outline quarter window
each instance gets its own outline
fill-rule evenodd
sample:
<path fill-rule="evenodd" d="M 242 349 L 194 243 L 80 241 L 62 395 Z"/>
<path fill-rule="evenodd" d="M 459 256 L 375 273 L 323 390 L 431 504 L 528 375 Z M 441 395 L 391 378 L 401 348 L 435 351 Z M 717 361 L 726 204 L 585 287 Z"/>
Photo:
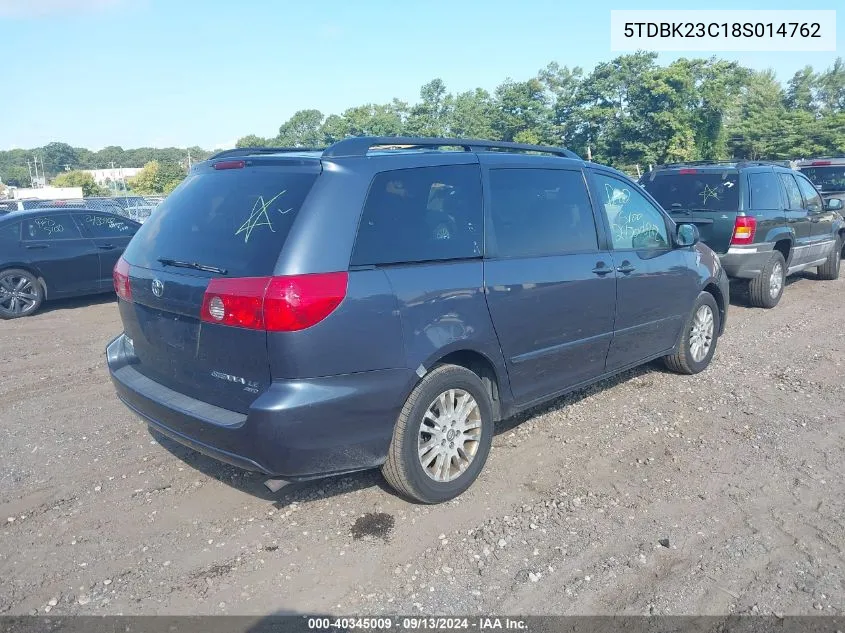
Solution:
<path fill-rule="evenodd" d="M 597 197 L 608 220 L 614 250 L 667 248 L 670 244 L 665 219 L 661 212 L 631 184 L 603 173 L 597 172 L 593 175 L 598 188 Z"/>
<path fill-rule="evenodd" d="M 480 257 L 482 253 L 482 202 L 479 166 L 475 165 L 454 165 L 386 171 L 378 174 L 373 181 L 365 204 L 351 261 L 352 265 L 376 265 L 436 261 Z"/>
<path fill-rule="evenodd" d="M 760 210 L 775 210 L 781 208 L 781 203 L 778 183 L 774 173 L 768 172 L 761 172 L 748 174 L 750 190 L 750 201 L 751 209 Z"/>

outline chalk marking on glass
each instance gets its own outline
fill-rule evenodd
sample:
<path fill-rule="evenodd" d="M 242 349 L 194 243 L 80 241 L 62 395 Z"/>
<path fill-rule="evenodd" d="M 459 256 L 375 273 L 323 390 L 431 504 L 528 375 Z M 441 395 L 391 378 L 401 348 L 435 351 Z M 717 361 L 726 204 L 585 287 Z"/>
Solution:
<path fill-rule="evenodd" d="M 278 198 L 286 192 L 284 189 L 268 201 L 265 202 L 263 196 L 259 196 L 254 205 L 249 217 L 247 219 L 235 233 L 236 236 L 242 233 L 246 234 L 244 240 L 247 243 L 254 229 L 260 226 L 268 226 L 272 232 L 275 232 L 269 217 L 268 210 L 269 206 Z"/>

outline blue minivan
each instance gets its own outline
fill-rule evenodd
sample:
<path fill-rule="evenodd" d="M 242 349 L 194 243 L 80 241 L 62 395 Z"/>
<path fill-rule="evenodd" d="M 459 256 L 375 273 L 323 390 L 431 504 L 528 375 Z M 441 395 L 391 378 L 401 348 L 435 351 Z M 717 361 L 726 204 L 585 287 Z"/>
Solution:
<path fill-rule="evenodd" d="M 225 151 L 198 165 L 138 231 L 113 271 L 124 332 L 107 346 L 108 367 L 119 398 L 159 433 L 220 460 L 282 480 L 302 480 L 378 467 L 399 493 L 426 504 L 455 498 L 473 483 L 486 463 L 496 421 L 635 366 L 663 357 L 670 369 L 692 375 L 708 367 L 725 324 L 729 293 L 727 278 L 712 250 L 700 243 L 695 225 L 677 224 L 633 181 L 613 169 L 583 161 L 567 149 L 466 139 L 363 137 L 342 140 L 322 151 L 281 148 L 249 148 Z"/>

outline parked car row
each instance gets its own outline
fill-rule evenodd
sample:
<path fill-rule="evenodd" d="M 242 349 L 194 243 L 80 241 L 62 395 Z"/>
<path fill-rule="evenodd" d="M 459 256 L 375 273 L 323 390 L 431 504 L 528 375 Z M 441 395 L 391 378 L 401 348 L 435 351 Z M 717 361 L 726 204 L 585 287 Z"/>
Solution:
<path fill-rule="evenodd" d="M 36 312 L 44 300 L 109 292 L 113 291 L 112 271 L 119 257 L 141 224 L 115 214 L 98 212 L 72 206 L 26 210 L 0 216 L 0 320 L 28 316 Z"/>
<path fill-rule="evenodd" d="M 796 171 L 763 162 L 704 163 L 662 166 L 635 182 L 614 169 L 584 161 L 566 149 L 476 140 L 366 137 L 345 139 L 322 151 L 246 148 L 222 152 L 199 164 L 143 225 L 112 214 L 65 210 L 31 211 L 0 219 L 0 244 L 14 245 L 18 259 L 0 268 L 0 311 L 18 305 L 16 316 L 33 313 L 42 298 L 61 292 L 48 269 L 58 248 L 79 248 L 66 259 L 93 272 L 79 293 L 114 288 L 124 331 L 107 346 L 107 363 L 118 397 L 159 433 L 222 461 L 265 474 L 270 485 L 378 467 L 396 490 L 413 500 L 435 504 L 461 495 L 480 474 L 490 450 L 496 421 L 641 364 L 661 358 L 672 371 L 692 375 L 707 369 L 727 322 L 730 276 L 751 280 L 751 303 L 771 308 L 782 297 L 785 275 L 816 266 L 822 279 L 837 278 L 844 226 L 836 202 L 823 202 L 810 181 Z"/>
<path fill-rule="evenodd" d="M 643 175 L 639 183 L 678 221 L 697 224 L 704 242 L 719 255 L 722 264 L 730 277 L 749 281 L 749 301 L 756 307 L 772 308 L 780 301 L 787 276 L 817 267 L 819 279 L 828 280 L 838 278 L 845 234 L 841 212 L 843 201 L 836 197 L 823 198 L 805 174 L 773 163 L 758 161 L 684 163 L 660 167 Z"/>

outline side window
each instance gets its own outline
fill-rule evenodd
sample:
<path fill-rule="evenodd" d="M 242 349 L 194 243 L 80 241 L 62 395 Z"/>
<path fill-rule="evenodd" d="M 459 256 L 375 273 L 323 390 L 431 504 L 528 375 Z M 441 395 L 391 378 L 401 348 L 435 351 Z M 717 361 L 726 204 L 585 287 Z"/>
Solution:
<path fill-rule="evenodd" d="M 750 208 L 754 210 L 775 210 L 781 208 L 780 190 L 777 179 L 774 173 L 770 172 L 761 172 L 748 174 L 750 193 Z"/>
<path fill-rule="evenodd" d="M 53 215 L 49 216 L 37 217 L 27 219 L 23 223 L 24 230 L 23 235 L 23 240 L 54 240 L 79 238 L 80 234 L 78 229 L 70 215 Z"/>
<path fill-rule="evenodd" d="M 20 240 L 20 223 L 13 223 L 11 224 L 0 227 L 0 245 L 10 245 L 16 243 Z"/>
<path fill-rule="evenodd" d="M 823 209 L 823 205 L 821 197 L 811 183 L 805 177 L 796 175 L 796 179 L 800 190 L 803 197 L 806 209 L 811 212 L 818 212 Z"/>
<path fill-rule="evenodd" d="M 83 227 L 85 232 L 92 237 L 97 238 L 122 237 L 132 236 L 136 231 L 135 225 L 120 218 L 104 214 L 80 214 L 76 216 L 77 222 Z"/>
<path fill-rule="evenodd" d="M 581 170 L 521 169 L 491 169 L 490 174 L 491 221 L 491 255 L 501 257 L 519 257 L 540 256 L 597 250 L 596 228 L 584 178 Z"/>
<path fill-rule="evenodd" d="M 594 172 L 594 179 L 598 186 L 596 195 L 607 218 L 610 227 L 613 246 L 615 250 L 635 249 L 666 248 L 670 245 L 665 218 L 662 213 L 633 186 L 626 182 L 601 172 Z"/>
<path fill-rule="evenodd" d="M 482 253 L 482 202 L 480 168 L 476 165 L 454 165 L 389 171 L 378 174 L 373 180 L 363 211 L 351 260 L 351 265 L 370 265 L 419 262 L 480 257 Z"/>
<path fill-rule="evenodd" d="M 787 195 L 788 208 L 791 210 L 800 210 L 803 204 L 801 194 L 799 189 L 792 174 L 784 173 L 780 173 L 779 177 L 783 185 Z"/>

